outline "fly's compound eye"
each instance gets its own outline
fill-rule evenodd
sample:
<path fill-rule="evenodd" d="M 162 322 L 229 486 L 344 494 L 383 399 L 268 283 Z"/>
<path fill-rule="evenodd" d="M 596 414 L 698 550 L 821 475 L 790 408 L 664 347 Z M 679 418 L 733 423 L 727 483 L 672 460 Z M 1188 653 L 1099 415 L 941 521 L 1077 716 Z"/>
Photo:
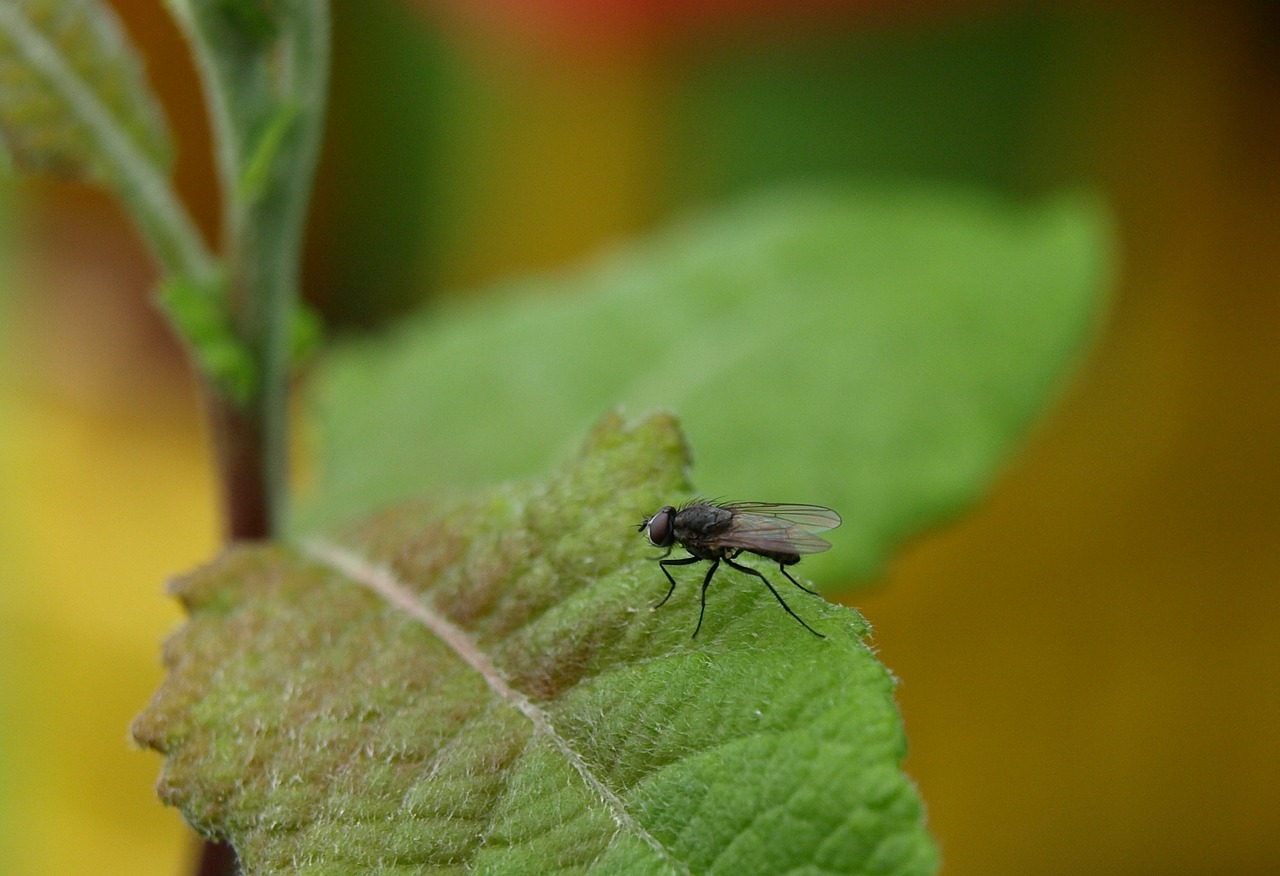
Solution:
<path fill-rule="evenodd" d="M 671 506 L 664 506 L 646 523 L 647 537 L 654 546 L 661 547 L 666 547 L 671 545 L 673 541 L 672 521 L 676 510 Z"/>

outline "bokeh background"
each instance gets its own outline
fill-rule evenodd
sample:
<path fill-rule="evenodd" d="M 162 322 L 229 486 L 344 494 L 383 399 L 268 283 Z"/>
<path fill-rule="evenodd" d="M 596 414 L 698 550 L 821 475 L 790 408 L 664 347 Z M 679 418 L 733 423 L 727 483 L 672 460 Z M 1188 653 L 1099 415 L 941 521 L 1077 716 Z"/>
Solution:
<path fill-rule="evenodd" d="M 849 598 L 876 624 L 879 653 L 902 680 L 899 696 L 913 750 L 906 766 L 921 788 L 948 875 L 1280 873 L 1280 66 L 1280 8 L 1271 2 L 1163 3 L 823 0 L 335 0 L 333 104 L 307 247 L 306 292 L 337 334 L 375 330 L 422 301 L 466 295 L 493 278 L 566 265 L 681 212 L 768 184 L 811 179 L 912 179 L 981 186 L 1022 198 L 1068 186 L 1098 189 L 1113 208 L 1119 240 L 1118 288 L 1101 339 L 1071 388 L 978 509 L 904 548 L 883 580 Z M 162 583 L 218 549 L 215 491 L 193 381 L 148 298 L 154 278 L 146 253 L 113 202 L 93 190 L 0 176 L 0 873 L 183 873 L 193 846 L 180 818 L 154 801 L 157 758 L 130 746 L 127 725 L 160 681 L 158 642 L 181 619 Z M 147 62 L 180 141 L 177 185 L 209 234 L 218 212 L 198 87 L 180 36 L 154 0 L 113 0 Z"/>

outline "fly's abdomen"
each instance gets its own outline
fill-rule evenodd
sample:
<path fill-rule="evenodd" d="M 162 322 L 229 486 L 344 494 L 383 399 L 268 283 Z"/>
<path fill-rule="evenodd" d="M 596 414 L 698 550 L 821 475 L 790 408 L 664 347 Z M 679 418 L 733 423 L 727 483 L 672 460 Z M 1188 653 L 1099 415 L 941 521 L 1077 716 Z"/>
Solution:
<path fill-rule="evenodd" d="M 761 556 L 770 559 L 784 566 L 797 564 L 800 560 L 800 555 L 796 553 L 775 552 L 761 551 L 751 551 Z"/>

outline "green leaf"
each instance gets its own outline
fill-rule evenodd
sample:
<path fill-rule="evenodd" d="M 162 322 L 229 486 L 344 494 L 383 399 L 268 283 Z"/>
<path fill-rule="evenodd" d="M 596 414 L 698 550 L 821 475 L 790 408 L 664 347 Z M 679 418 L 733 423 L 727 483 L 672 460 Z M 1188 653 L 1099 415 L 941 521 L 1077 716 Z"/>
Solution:
<path fill-rule="evenodd" d="M 1056 390 L 1096 323 L 1110 257 L 1107 222 L 1094 202 L 1071 196 L 1025 206 L 973 193 L 885 188 L 845 192 L 787 191 L 764 195 L 673 228 L 576 271 L 499 286 L 482 303 L 423 314 L 387 340 L 350 344 L 329 358 L 316 382 L 324 439 L 318 486 L 299 512 L 300 531 L 419 492 L 469 486 L 542 470 L 601 411 L 623 402 L 630 410 L 678 410 L 698 452 L 699 486 L 710 495 L 743 500 L 820 503 L 838 509 L 847 523 L 832 536 L 837 549 L 807 561 L 814 577 L 830 586 L 873 574 L 896 542 L 975 500 Z"/>
<path fill-rule="evenodd" d="M 787 598 L 827 639 L 812 636 L 785 614 L 760 584 L 735 571 L 716 579 L 702 633 L 690 639 L 698 598 L 692 578 L 660 611 L 648 611 L 667 586 L 635 524 L 659 502 L 687 492 L 685 441 L 671 417 L 655 415 L 630 428 L 611 415 L 561 474 L 547 482 L 495 488 L 450 506 L 424 502 L 399 507 L 300 550 L 282 546 L 239 548 L 174 587 L 192 617 L 166 647 L 169 678 L 134 727 L 135 738 L 167 755 L 159 793 L 203 833 L 232 841 L 248 873 L 752 873 L 913 874 L 934 872 L 936 860 L 916 793 L 899 768 L 906 749 L 890 677 L 866 646 L 867 624 L 853 609 L 832 605 L 788 586 Z"/>
<path fill-rule="evenodd" d="M 97 0 L 6 0 L 0 4 L 0 137 L 16 167 L 91 179 L 115 189 L 146 236 L 165 272 L 208 284 L 219 269 L 167 179 L 172 149 L 162 113 L 142 74 L 137 54 L 110 8 Z"/>
<path fill-rule="evenodd" d="M 0 131 L 18 166 L 95 179 L 117 185 L 132 172 L 125 167 L 140 162 L 162 176 L 171 162 L 172 148 L 161 110 L 143 77 L 138 57 L 109 6 L 95 0 L 8 0 L 0 6 Z"/>

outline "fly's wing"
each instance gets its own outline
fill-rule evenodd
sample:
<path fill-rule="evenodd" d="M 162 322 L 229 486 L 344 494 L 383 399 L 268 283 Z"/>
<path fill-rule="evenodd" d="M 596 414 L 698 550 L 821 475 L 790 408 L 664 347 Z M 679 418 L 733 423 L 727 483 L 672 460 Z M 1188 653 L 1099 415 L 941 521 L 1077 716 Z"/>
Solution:
<path fill-rule="evenodd" d="M 806 530 L 816 533 L 833 529 L 841 525 L 842 519 L 838 513 L 832 509 L 821 505 L 750 502 L 723 503 L 723 507 L 735 513 L 746 513 L 776 518 L 793 523 Z"/>
<path fill-rule="evenodd" d="M 831 545 L 816 534 L 839 526 L 842 518 L 833 510 L 822 506 L 812 505 L 743 502 L 722 505 L 734 515 L 730 526 L 716 537 L 718 544 L 756 552 L 810 554 L 827 550 Z"/>

